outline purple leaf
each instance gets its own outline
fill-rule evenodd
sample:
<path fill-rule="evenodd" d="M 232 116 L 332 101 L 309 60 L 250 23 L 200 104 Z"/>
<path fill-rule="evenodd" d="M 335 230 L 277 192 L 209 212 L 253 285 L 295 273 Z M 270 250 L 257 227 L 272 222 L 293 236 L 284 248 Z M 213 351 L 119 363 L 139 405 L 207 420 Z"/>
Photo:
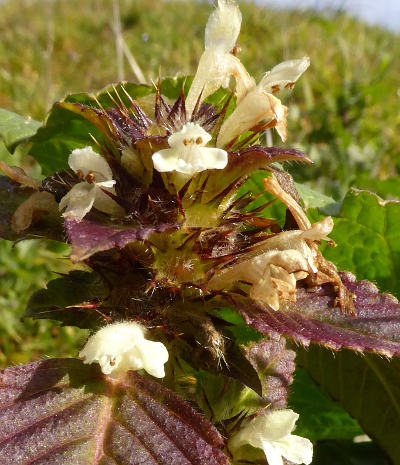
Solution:
<path fill-rule="evenodd" d="M 286 341 L 284 337 L 275 337 L 277 338 L 265 339 L 259 342 L 254 342 L 246 346 L 242 347 L 246 357 L 258 374 L 261 381 L 263 398 L 270 404 L 277 408 L 285 408 L 289 391 L 289 387 L 293 380 L 292 374 L 295 369 L 294 358 L 295 360 L 295 351 L 286 348 Z"/>
<path fill-rule="evenodd" d="M 230 152 L 227 167 L 223 170 L 210 170 L 205 192 L 203 196 L 203 201 L 206 202 L 211 200 L 220 194 L 227 186 L 240 180 L 259 169 L 267 169 L 271 163 L 294 160 L 301 162 L 313 163 L 304 153 L 294 149 L 287 149 L 275 147 L 263 147 L 259 145 L 255 145 L 247 148 L 239 152 Z"/>
<path fill-rule="evenodd" d="M 68 218 L 64 221 L 68 239 L 72 246 L 71 257 L 72 261 L 81 261 L 86 259 L 98 252 L 108 250 L 114 248 L 123 248 L 126 244 L 136 241 L 142 241 L 148 238 L 152 233 L 161 233 L 168 230 L 173 230 L 179 227 L 179 223 L 169 224 L 164 223 L 155 225 L 139 225 L 135 227 L 131 225 L 112 225 L 104 223 L 97 223 L 87 220 L 78 221 L 73 219 Z"/>
<path fill-rule="evenodd" d="M 227 458 L 220 449 L 223 443 L 218 431 L 199 414 L 175 394 L 154 381 L 142 377 L 134 372 L 129 372 L 124 379 L 113 380 L 101 374 L 96 366 L 86 366 L 74 359 L 52 359 L 7 369 L 0 373 L 0 413 L 2 426 L 0 436 L 0 463 L 14 465 L 115 465 L 120 464 L 139 465 L 219 465 L 228 464 Z"/>
<path fill-rule="evenodd" d="M 344 285 L 355 295 L 355 303 L 356 316 L 341 313 L 338 307 L 334 307 L 335 294 L 332 286 L 328 284 L 311 289 L 298 289 L 296 302 L 283 304 L 278 312 L 248 299 L 234 296 L 232 300 L 245 319 L 246 323 L 259 331 L 272 337 L 281 334 L 288 336 L 307 347 L 312 341 L 332 349 L 337 350 L 343 347 L 358 351 L 366 350 L 387 356 L 400 355 L 400 304 L 394 297 L 388 294 L 380 294 L 376 286 L 367 281 L 357 282 L 352 274 L 345 272 L 340 274 Z"/>

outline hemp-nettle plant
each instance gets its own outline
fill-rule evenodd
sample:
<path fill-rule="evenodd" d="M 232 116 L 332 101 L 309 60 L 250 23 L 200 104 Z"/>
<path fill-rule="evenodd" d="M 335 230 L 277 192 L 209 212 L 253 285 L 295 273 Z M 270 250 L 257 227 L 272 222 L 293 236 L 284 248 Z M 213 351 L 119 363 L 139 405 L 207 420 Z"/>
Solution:
<path fill-rule="evenodd" d="M 63 324 L 91 330 L 84 347 L 77 347 L 78 359 L 46 359 L 2 371 L 0 382 L 3 410 L 0 456 L 1 464 L 198 464 L 311 464 L 313 443 L 293 430 L 301 412 L 293 412 L 289 396 L 297 350 L 312 343 L 334 350 L 367 351 L 389 357 L 400 354 L 399 305 L 395 297 L 380 293 L 372 283 L 357 280 L 348 272 L 341 272 L 321 254 L 320 246 L 332 247 L 333 218 L 320 214 L 309 215 L 291 177 L 284 169 L 283 162 L 313 163 L 302 151 L 284 147 L 267 147 L 262 144 L 265 130 L 272 130 L 286 142 L 288 108 L 280 102 L 310 65 L 309 57 L 286 61 L 272 68 L 257 83 L 238 58 L 236 45 L 242 20 L 238 6 L 231 0 L 220 0 L 206 23 L 205 46 L 195 77 L 161 78 L 155 85 L 120 83 L 95 94 L 74 94 L 55 104 L 41 127 L 11 143 L 26 144 L 42 168 L 43 180 L 32 179 L 20 168 L 1 163 L 1 236 L 11 241 L 42 237 L 70 244 L 70 259 L 77 269 L 54 280 L 30 298 L 25 316 L 53 319 Z M 258 178 L 258 191 L 248 182 Z"/>

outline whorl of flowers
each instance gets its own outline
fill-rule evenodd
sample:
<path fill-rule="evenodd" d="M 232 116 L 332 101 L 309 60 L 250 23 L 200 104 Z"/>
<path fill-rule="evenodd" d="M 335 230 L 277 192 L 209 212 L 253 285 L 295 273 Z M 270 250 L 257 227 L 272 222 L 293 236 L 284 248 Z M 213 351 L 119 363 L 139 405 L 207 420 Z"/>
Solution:
<path fill-rule="evenodd" d="M 69 101 L 59 102 L 58 107 L 78 114 L 95 125 L 101 136 L 90 145 L 73 150 L 68 159 L 69 169 L 54 173 L 39 183 L 14 167 L 0 166 L 12 180 L 27 187 L 32 195 L 21 203 L 14 213 L 11 224 L 15 233 L 27 230 L 44 214 L 62 221 L 61 236 L 65 235 L 72 248 L 71 260 L 82 262 L 101 277 L 108 288 L 83 305 L 108 324 L 90 337 L 80 354 L 86 363 L 98 363 L 105 374 L 116 378 L 130 370 L 144 369 L 154 377 L 165 377 L 164 365 L 168 360 L 169 347 L 177 337 L 194 352 L 200 347 L 204 364 L 218 370 L 229 365 L 225 338 L 213 323 L 208 310 L 235 304 L 241 299 L 268 315 L 276 315 L 297 299 L 298 290 L 323 285 L 331 286 L 336 297 L 334 301 L 346 315 L 354 312 L 352 295 L 343 284 L 334 265 L 323 258 L 317 247 L 323 241 L 328 241 L 334 224 L 329 216 L 311 225 L 301 205 L 292 178 L 274 163 L 291 160 L 312 163 L 304 154 L 294 149 L 263 147 L 259 142 L 264 130 L 274 128 L 284 142 L 287 137 L 287 109 L 279 99 L 280 90 L 291 89 L 309 65 L 308 57 L 281 63 L 265 74 L 257 85 L 236 55 L 236 41 L 240 32 L 241 14 L 236 4 L 228 0 L 219 0 L 206 26 L 204 51 L 189 90 L 183 88 L 175 102 L 165 98 L 161 79 L 153 96 L 134 99 L 122 85 L 109 98 L 112 103 L 106 106 L 91 95 L 89 106 Z M 312 447 L 309 441 L 291 434 L 298 416 L 289 409 L 260 413 L 231 438 L 230 446 L 233 451 L 247 443 L 264 451 L 270 465 L 282 465 L 282 456 L 295 463 L 311 463 Z M 239 195 L 238 190 L 256 170 L 265 170 L 264 191 L 286 207 L 286 224 L 258 215 L 270 202 L 254 208 L 251 203 L 257 198 L 249 192 Z M 235 88 L 228 88 L 233 76 Z M 97 320 L 90 328 L 99 327 Z"/>
<path fill-rule="evenodd" d="M 169 294 L 168 299 L 175 299 L 177 290 L 196 289 L 197 295 L 231 295 L 238 292 L 276 311 L 283 302 L 295 302 L 298 281 L 310 285 L 332 283 L 338 296 L 338 303 L 343 310 L 352 311 L 352 299 L 343 286 L 334 266 L 322 258 L 317 246 L 321 240 L 327 240 L 333 224 L 329 216 L 312 226 L 296 198 L 294 185 L 284 181 L 284 173 L 272 163 L 288 160 L 311 162 L 304 154 L 292 149 L 266 148 L 258 144 L 259 135 L 267 128 L 275 128 L 284 141 L 287 135 L 286 116 L 288 111 L 277 96 L 282 89 L 290 89 L 309 65 L 309 58 L 287 61 L 276 66 L 256 84 L 234 52 L 241 22 L 241 14 L 236 4 L 228 0 L 219 0 L 207 23 L 205 35 L 205 49 L 186 98 L 183 91 L 175 102 L 168 102 L 162 95 L 161 82 L 157 88 L 153 107 L 150 111 L 147 98 L 145 109 L 126 92 L 113 99 L 114 107 L 105 108 L 99 103 L 96 108 L 63 101 L 60 106 L 89 119 L 103 134 L 105 141 L 96 141 L 96 146 L 74 149 L 67 160 L 71 170 L 59 172 L 45 179 L 40 185 L 11 167 L 4 167 L 10 177 L 34 188 L 36 192 L 18 208 L 13 217 L 14 229 L 19 231 L 29 227 L 37 214 L 36 210 L 54 211 L 57 206 L 65 220 L 66 231 L 73 248 L 72 259 L 88 259 L 98 251 L 135 243 L 135 260 L 151 279 L 150 289 Z M 254 198 L 250 195 L 237 198 L 237 189 L 253 171 L 259 169 L 266 169 L 265 190 L 285 204 L 293 219 L 289 230 L 281 229 L 274 219 L 261 219 L 255 211 L 244 211 Z M 114 225 L 112 236 L 105 235 L 100 243 L 84 228 L 100 222 Z M 228 86 L 231 77 L 235 78 L 236 86 L 217 104 L 207 102 L 207 98 L 221 87 Z"/>

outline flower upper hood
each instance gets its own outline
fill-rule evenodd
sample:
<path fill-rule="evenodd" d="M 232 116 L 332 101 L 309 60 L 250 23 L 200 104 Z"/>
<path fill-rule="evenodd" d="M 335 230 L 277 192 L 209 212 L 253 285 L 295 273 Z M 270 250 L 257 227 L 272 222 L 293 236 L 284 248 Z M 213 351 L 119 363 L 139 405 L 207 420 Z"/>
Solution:
<path fill-rule="evenodd" d="M 223 124 L 217 140 L 217 147 L 223 147 L 233 139 L 244 133 L 263 120 L 270 120 L 270 127 L 275 127 L 283 141 L 287 139 L 286 118 L 288 110 L 274 94 L 285 88 L 290 90 L 297 80 L 310 64 L 309 58 L 305 57 L 299 60 L 291 60 L 281 63 L 265 74 L 258 85 L 249 74 L 241 62 L 233 53 L 241 24 L 241 15 L 237 5 L 229 0 L 219 0 L 217 7 L 210 16 L 206 27 L 205 38 L 205 49 L 200 59 L 197 71 L 189 91 L 186 101 L 186 110 L 190 116 L 199 100 L 203 100 L 222 86 L 228 88 L 230 77 L 234 77 L 236 81 L 235 91 L 237 102 L 237 106 L 234 112 Z"/>
<path fill-rule="evenodd" d="M 200 59 L 197 72 L 190 88 L 186 101 L 186 109 L 188 114 L 191 115 L 198 99 L 203 100 L 221 87 L 227 87 L 229 83 L 229 77 L 234 76 L 236 80 L 236 92 L 239 98 L 246 93 L 248 89 L 255 85 L 254 79 L 250 76 L 238 58 L 231 53 L 236 43 L 240 30 L 242 17 L 239 8 L 234 2 L 227 0 L 218 0 L 218 6 L 211 14 L 207 23 L 205 33 L 205 50 Z"/>
<path fill-rule="evenodd" d="M 186 123 L 180 131 L 173 134 L 168 138 L 169 148 L 154 153 L 152 157 L 155 169 L 160 172 L 178 171 L 176 172 L 192 175 L 198 172 L 208 169 L 223 169 L 227 164 L 227 151 L 217 148 L 204 147 L 211 139 L 211 135 L 204 130 L 199 124 L 191 123 Z"/>

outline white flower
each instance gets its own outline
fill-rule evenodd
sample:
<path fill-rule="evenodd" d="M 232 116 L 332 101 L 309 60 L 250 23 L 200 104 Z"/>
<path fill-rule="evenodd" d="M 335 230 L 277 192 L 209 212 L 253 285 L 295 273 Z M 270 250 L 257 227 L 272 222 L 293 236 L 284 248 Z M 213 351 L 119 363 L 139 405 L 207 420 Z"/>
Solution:
<path fill-rule="evenodd" d="M 270 120 L 284 142 L 287 137 L 287 125 L 286 118 L 288 110 L 286 106 L 282 105 L 281 101 L 272 94 L 280 91 L 285 88 L 292 88 L 295 82 L 308 67 L 310 63 L 309 57 L 304 57 L 299 60 L 292 60 L 281 63 L 265 74 L 259 84 L 255 86 L 247 93 L 231 115 L 226 119 L 222 126 L 218 137 L 217 144 L 220 148 L 224 146 L 233 139 L 238 136 L 249 130 L 262 120 Z"/>
<path fill-rule="evenodd" d="M 109 166 L 102 156 L 95 152 L 89 145 L 88 147 L 73 150 L 69 157 L 68 162 L 69 166 L 84 180 L 73 186 L 71 190 L 61 199 L 59 206 L 60 211 L 64 210 L 63 216 L 68 217 L 72 217 L 80 221 L 89 212 L 93 206 L 103 212 L 111 214 L 119 214 L 122 208 L 102 190 L 115 194 L 114 186 L 116 181 L 112 179 L 112 172 Z"/>
<path fill-rule="evenodd" d="M 186 99 L 186 108 L 188 115 L 191 115 L 196 104 L 199 99 L 203 100 L 222 86 L 227 87 L 232 76 L 236 79 L 236 86 L 235 90 L 237 107 L 230 117 L 222 125 L 217 142 L 217 147 L 223 147 L 236 137 L 249 130 L 260 122 L 265 120 L 270 123 L 270 127 L 275 127 L 284 142 L 287 137 L 286 118 L 288 110 L 274 94 L 284 89 L 291 89 L 297 80 L 310 64 L 309 58 L 305 57 L 299 60 L 292 60 L 286 61 L 276 66 L 270 71 L 266 73 L 258 85 L 248 73 L 243 65 L 233 52 L 240 31 L 241 21 L 241 14 L 237 5 L 232 0 L 218 0 L 218 6 L 210 16 L 206 26 L 205 37 L 205 49 L 200 59 L 197 71 Z"/>
<path fill-rule="evenodd" d="M 166 347 L 160 342 L 156 342 L 145 339 L 145 328 L 140 324 L 133 322 L 122 322 L 108 325 L 101 329 L 95 334 L 89 338 L 82 350 L 80 351 L 79 356 L 84 359 L 84 363 L 89 364 L 96 362 L 100 364 L 103 373 L 114 377 L 121 373 L 131 370 L 137 370 L 144 369 L 151 375 L 158 378 L 165 377 L 164 365 L 167 361 L 169 356 Z"/>
<path fill-rule="evenodd" d="M 168 139 L 170 149 L 164 149 L 154 153 L 152 157 L 155 169 L 160 172 L 168 172 L 175 171 L 189 175 L 208 169 L 223 169 L 227 164 L 228 157 L 226 151 L 221 149 L 215 148 L 205 147 L 205 144 L 211 140 L 211 136 L 199 124 L 191 123 L 186 123 L 180 131 L 171 135 Z"/>
<path fill-rule="evenodd" d="M 190 117 L 199 97 L 203 100 L 217 90 L 222 86 L 227 87 L 231 76 L 236 77 L 236 92 L 238 101 L 255 84 L 254 80 L 248 73 L 238 58 L 231 53 L 235 45 L 240 31 L 241 21 L 241 14 L 239 8 L 234 2 L 227 0 L 218 0 L 218 6 L 210 16 L 206 26 L 205 35 L 205 50 L 200 59 L 197 71 L 186 99 L 186 111 Z"/>
<path fill-rule="evenodd" d="M 269 465 L 283 465 L 282 457 L 296 464 L 310 464 L 312 460 L 313 450 L 312 444 L 308 439 L 291 434 L 294 428 L 299 415 L 292 410 L 286 409 L 284 410 L 275 410 L 270 413 L 260 414 L 252 420 L 230 439 L 229 444 L 229 448 L 234 451 L 247 444 L 263 450 L 266 456 Z"/>

